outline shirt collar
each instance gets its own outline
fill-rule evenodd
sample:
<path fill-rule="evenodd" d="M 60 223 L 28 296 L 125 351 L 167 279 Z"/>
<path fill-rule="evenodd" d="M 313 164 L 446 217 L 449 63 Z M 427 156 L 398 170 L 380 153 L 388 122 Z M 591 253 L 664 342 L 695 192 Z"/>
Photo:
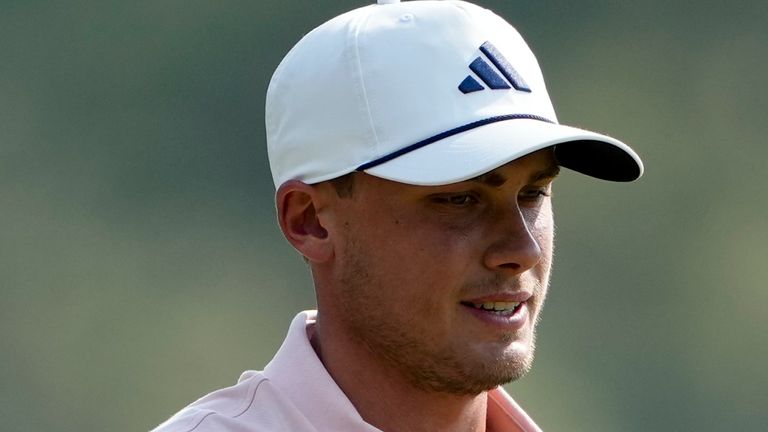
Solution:
<path fill-rule="evenodd" d="M 273 359 L 265 368 L 263 373 L 278 389 L 288 397 L 317 430 L 334 430 L 375 432 L 380 430 L 365 422 L 348 399 L 329 374 L 317 356 L 310 343 L 307 331 L 316 321 L 316 311 L 305 311 L 298 314 L 291 323 L 287 337 Z"/>

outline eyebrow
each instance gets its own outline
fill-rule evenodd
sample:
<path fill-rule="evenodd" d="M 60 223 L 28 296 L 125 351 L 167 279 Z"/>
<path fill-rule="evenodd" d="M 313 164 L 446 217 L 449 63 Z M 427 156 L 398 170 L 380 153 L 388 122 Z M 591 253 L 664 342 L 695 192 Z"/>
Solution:
<path fill-rule="evenodd" d="M 559 175 L 560 171 L 560 167 L 557 165 L 552 165 L 544 169 L 535 173 L 531 177 L 531 181 L 535 182 L 543 180 L 550 180 L 555 178 Z"/>
<path fill-rule="evenodd" d="M 493 187 L 499 187 L 505 183 L 508 179 L 498 172 L 494 170 L 467 180 L 468 181 L 481 183 Z M 545 180 L 548 180 L 556 178 L 560 172 L 560 167 L 554 164 L 534 173 L 529 178 L 529 182 L 534 183 Z"/>

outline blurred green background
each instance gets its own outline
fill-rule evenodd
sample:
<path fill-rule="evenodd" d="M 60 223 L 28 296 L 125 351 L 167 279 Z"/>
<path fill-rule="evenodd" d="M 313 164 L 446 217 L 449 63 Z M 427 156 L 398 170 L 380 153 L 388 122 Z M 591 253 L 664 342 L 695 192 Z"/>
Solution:
<path fill-rule="evenodd" d="M 314 306 L 313 293 L 304 263 L 284 242 L 274 223 L 273 193 L 264 144 L 263 103 L 268 78 L 284 54 L 305 33 L 331 16 L 367 2 L 310 0 L 228 1 L 0 1 L 0 362 L 0 417 L 7 431 L 136 431 L 149 429 L 207 391 L 233 384 L 242 370 L 262 368 L 280 344 L 294 312 Z M 541 323 L 536 365 L 530 375 L 507 388 L 546 431 L 768 431 L 768 197 L 765 174 L 768 101 L 768 8 L 763 1 L 564 1 L 533 2 L 480 0 L 514 24 L 536 51 L 561 121 L 599 130 L 630 142 L 645 159 L 647 174 L 637 183 L 619 186 L 566 172 L 556 184 L 558 247 L 550 297 Z"/>

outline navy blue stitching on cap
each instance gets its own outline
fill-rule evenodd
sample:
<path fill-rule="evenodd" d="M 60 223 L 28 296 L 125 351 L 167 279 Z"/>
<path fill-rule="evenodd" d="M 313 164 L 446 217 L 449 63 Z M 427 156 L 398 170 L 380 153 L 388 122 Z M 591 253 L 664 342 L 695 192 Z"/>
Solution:
<path fill-rule="evenodd" d="M 510 63 L 493 44 L 487 41 L 481 45 L 480 49 L 493 63 L 502 73 L 516 89 L 520 91 L 531 92 L 531 89 Z"/>
<path fill-rule="evenodd" d="M 486 85 L 495 90 L 498 89 L 509 89 L 510 85 L 505 81 L 503 77 L 496 72 L 489 64 L 480 57 L 477 57 L 468 67 L 479 76 Z"/>
<path fill-rule="evenodd" d="M 471 76 L 467 76 L 461 83 L 458 88 L 462 93 L 467 94 L 472 92 L 484 90 L 484 87 L 479 83 Z"/>
<path fill-rule="evenodd" d="M 528 119 L 542 121 L 553 124 L 556 123 L 542 116 L 530 114 L 511 114 L 492 117 L 476 121 L 438 134 L 426 139 L 400 149 L 369 162 L 362 164 L 355 171 L 363 171 L 384 163 L 410 152 L 449 137 L 478 127 L 497 122 L 502 121 L 518 119 Z"/>

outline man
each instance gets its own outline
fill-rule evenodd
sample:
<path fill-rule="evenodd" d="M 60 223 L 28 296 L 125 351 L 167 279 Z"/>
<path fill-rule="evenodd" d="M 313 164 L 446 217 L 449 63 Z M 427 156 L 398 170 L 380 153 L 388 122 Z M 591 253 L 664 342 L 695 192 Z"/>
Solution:
<path fill-rule="evenodd" d="M 263 372 L 246 371 L 235 386 L 206 395 L 157 428 L 161 431 L 533 431 L 539 428 L 500 386 L 524 375 L 533 360 L 534 330 L 547 290 L 553 252 L 552 182 L 561 166 L 611 181 L 633 181 L 643 173 L 641 160 L 628 146 L 612 138 L 558 124 L 536 60 L 516 30 L 492 12 L 462 1 L 382 1 L 338 16 L 309 33 L 290 51 L 274 73 L 267 95 L 266 120 L 269 156 L 275 185 L 279 224 L 286 238 L 309 263 L 316 291 L 317 311 L 302 312 L 294 319 L 284 344 Z"/>

